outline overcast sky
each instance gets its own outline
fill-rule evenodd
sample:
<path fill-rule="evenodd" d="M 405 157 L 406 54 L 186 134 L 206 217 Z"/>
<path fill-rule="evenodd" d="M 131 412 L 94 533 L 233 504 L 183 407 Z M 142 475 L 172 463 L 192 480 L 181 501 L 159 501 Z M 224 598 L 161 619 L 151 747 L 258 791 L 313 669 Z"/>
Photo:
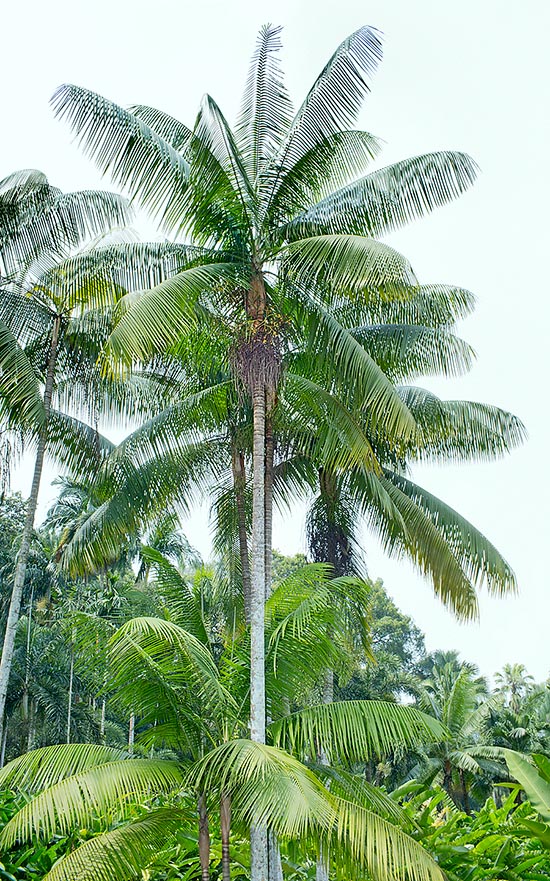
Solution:
<path fill-rule="evenodd" d="M 407 564 L 386 561 L 372 537 L 364 535 L 370 576 L 383 578 L 391 595 L 426 633 L 428 648 L 455 648 L 489 675 L 507 662 L 522 662 L 540 680 L 550 673 L 548 572 L 549 518 L 548 442 L 549 436 L 547 351 L 549 328 L 548 222 L 550 133 L 549 110 L 550 58 L 547 47 L 550 17 L 548 0 L 460 0 L 388 0 L 381 2 L 292 0 L 235 0 L 231 2 L 158 0 L 143 6 L 129 0 L 97 0 L 93 3 L 32 0 L 3 9 L 0 178 L 19 168 L 38 167 L 62 190 L 107 186 L 72 142 L 66 126 L 54 120 L 48 102 L 57 85 L 67 81 L 95 90 L 121 104 L 148 103 L 192 124 L 202 93 L 211 92 L 231 120 L 235 116 L 257 30 L 266 21 L 284 25 L 284 69 L 297 104 L 338 43 L 361 24 L 370 24 L 384 32 L 385 55 L 359 123 L 386 141 L 380 164 L 438 149 L 458 149 L 471 153 L 482 169 L 476 186 L 458 201 L 391 237 L 389 241 L 410 259 L 420 281 L 453 283 L 475 291 L 479 306 L 460 331 L 478 352 L 478 362 L 467 378 L 423 384 L 444 397 L 487 401 L 517 413 L 527 425 L 530 439 L 524 448 L 495 464 L 416 470 L 414 478 L 469 518 L 495 542 L 517 571 L 520 596 L 503 600 L 483 599 L 480 625 L 457 625 Z M 304 550 L 303 528 L 299 510 L 291 520 L 278 518 L 274 542 L 283 553 Z M 209 544 L 202 516 L 187 525 L 189 537 L 206 553 Z M 25 475 L 19 475 L 15 487 L 26 488 Z M 45 486 L 41 510 L 52 491 Z"/>

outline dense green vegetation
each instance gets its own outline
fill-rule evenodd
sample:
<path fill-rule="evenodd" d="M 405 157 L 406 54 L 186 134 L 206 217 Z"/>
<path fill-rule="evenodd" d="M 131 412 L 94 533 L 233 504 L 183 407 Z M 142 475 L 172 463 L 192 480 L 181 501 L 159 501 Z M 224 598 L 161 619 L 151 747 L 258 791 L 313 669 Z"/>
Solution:
<path fill-rule="evenodd" d="M 496 547 L 457 511 L 413 481 L 414 463 L 489 461 L 509 452 L 525 438 L 519 419 L 487 403 L 442 400 L 415 383 L 419 377 L 458 375 L 471 367 L 474 352 L 456 333 L 456 324 L 473 310 L 473 295 L 454 285 L 420 283 L 407 259 L 378 239 L 457 197 L 473 183 L 477 166 L 466 154 L 439 151 L 370 171 L 381 144 L 354 125 L 382 52 L 378 32 L 363 27 L 339 45 L 296 113 L 279 67 L 279 28 L 261 29 L 234 130 L 208 95 L 192 128 L 151 107 L 123 108 L 78 86 L 62 86 L 52 101 L 100 168 L 159 223 L 164 243 L 136 243 L 127 230 L 133 212 L 125 198 L 106 192 L 61 193 L 38 171 L 17 172 L 0 183 L 0 416 L 3 492 L 0 508 L 0 607 L 4 637 L 0 673 L 0 877 L 57 881 L 222 878 L 280 881 L 284 877 L 440 880 L 444 878 L 549 878 L 550 706 L 546 684 L 536 685 L 521 665 L 509 665 L 496 676 L 494 690 L 456 651 L 426 653 L 422 633 L 364 573 L 365 526 L 391 555 L 412 560 L 440 600 L 462 621 L 477 618 L 479 587 L 501 596 L 517 587 L 514 572 Z M 307 553 L 290 558 L 273 551 L 273 506 L 290 509 L 295 499 L 306 500 Z M 180 519 L 206 500 L 211 508 L 213 559 L 202 561 L 181 532 Z M 35 523 L 45 457 L 59 463 L 58 495 L 39 529 Z M 29 499 L 7 494 L 10 471 L 20 451 L 34 460 Z M 126 439 L 116 446 L 106 436 L 113 425 L 126 427 Z"/>

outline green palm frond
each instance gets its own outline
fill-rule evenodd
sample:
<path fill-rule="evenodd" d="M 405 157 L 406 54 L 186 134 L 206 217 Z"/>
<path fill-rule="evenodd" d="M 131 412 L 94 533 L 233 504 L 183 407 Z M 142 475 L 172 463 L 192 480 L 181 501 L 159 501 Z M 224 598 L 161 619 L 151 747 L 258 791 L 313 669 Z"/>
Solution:
<path fill-rule="evenodd" d="M 194 594 L 188 579 L 184 578 L 175 566 L 160 552 L 154 548 L 142 545 L 140 552 L 140 556 L 147 565 L 153 568 L 155 575 L 155 588 L 162 598 L 168 602 L 168 611 L 171 619 L 181 627 L 192 634 L 202 643 L 207 645 L 209 641 L 201 608 L 197 598 Z"/>
<path fill-rule="evenodd" d="M 398 389 L 399 394 L 413 415 L 418 428 L 417 435 L 407 453 L 414 459 L 422 461 L 481 461 L 492 460 L 509 452 L 525 441 L 526 428 L 518 417 L 497 407 L 477 402 L 441 400 L 432 393 L 422 388 L 405 386 Z"/>
<path fill-rule="evenodd" d="M 145 816 L 130 823 L 95 836 L 61 858 L 45 876 L 44 881 L 128 881 L 140 875 L 189 820 L 189 816 L 183 811 L 173 807 L 153 810 Z"/>
<path fill-rule="evenodd" d="M 277 241 L 295 238 L 291 222 L 289 235 L 287 220 L 298 212 L 305 211 L 315 202 L 364 172 L 365 168 L 380 151 L 380 143 L 371 133 L 360 131 L 344 131 L 334 133 L 326 138 L 309 151 L 286 173 L 282 177 L 275 196 L 270 203 L 266 218 L 266 222 L 275 227 L 271 237 Z"/>
<path fill-rule="evenodd" d="M 471 368 L 474 357 L 474 351 L 466 342 L 449 332 L 447 328 L 434 328 L 416 325 L 405 325 L 385 324 L 354 328 L 353 334 L 362 344 L 388 377 L 394 382 L 410 379 L 416 376 L 433 374 L 447 376 L 457 376 L 467 372 Z"/>
<path fill-rule="evenodd" d="M 346 799 L 334 797 L 338 818 L 336 830 L 332 837 L 335 862 L 340 862 L 349 873 L 360 875 L 361 869 L 366 870 L 375 880 L 380 881 L 403 877 L 413 881 L 445 881 L 443 873 L 431 855 L 414 839 L 380 815 Z M 339 848 L 343 850 L 343 859 L 339 860 Z"/>
<path fill-rule="evenodd" d="M 126 751 L 95 744 L 77 743 L 73 744 L 48 746 L 25 753 L 5 765 L 0 771 L 0 785 L 6 788 L 22 789 L 26 791 L 38 791 L 71 776 L 98 765 L 119 760 L 125 757 Z"/>
<path fill-rule="evenodd" d="M 126 226 L 133 217 L 131 209 L 126 200 L 114 193 L 98 191 L 85 191 L 63 194 L 56 190 L 56 196 L 43 209 L 32 215 L 0 243 L 0 257 L 5 275 L 19 281 L 31 266 L 38 271 L 50 269 L 53 258 L 66 256 L 71 249 L 78 248 L 85 242 L 114 228 Z"/>
<path fill-rule="evenodd" d="M 406 877 L 434 881 L 442 881 L 441 871 L 426 851 L 402 830 L 375 813 L 353 802 L 334 795 L 326 789 L 314 774 L 296 759 L 278 749 L 246 740 L 235 740 L 220 746 L 197 764 L 188 778 L 194 786 L 206 791 L 213 789 L 231 793 L 234 815 L 245 823 L 262 822 L 282 837 L 296 838 L 318 844 L 319 840 L 330 843 L 332 855 L 353 875 L 365 868 L 375 878 L 384 881 L 397 877 Z"/>
<path fill-rule="evenodd" d="M 437 741 L 444 738 L 445 730 L 438 721 L 414 708 L 383 701 L 346 701 L 309 707 L 284 717 L 271 724 L 270 729 L 276 745 L 285 747 L 300 756 L 314 757 L 321 749 L 331 760 L 337 758 L 346 762 L 367 761 L 373 757 L 383 757 L 396 750 L 414 747 L 420 743 Z"/>
<path fill-rule="evenodd" d="M 358 235 L 341 233 L 302 238 L 290 243 L 283 249 L 281 264 L 282 273 L 296 283 L 307 287 L 313 283 L 325 285 L 341 293 L 346 292 L 368 299 L 370 289 L 374 289 L 389 299 L 399 297 L 406 299 L 417 280 L 409 261 L 393 248 L 369 238 Z"/>
<path fill-rule="evenodd" d="M 213 718 L 219 718 L 225 707 L 232 705 L 232 700 L 221 683 L 216 665 L 209 648 L 187 630 L 168 620 L 142 617 L 132 619 L 120 628 L 110 641 L 110 661 L 118 691 L 128 696 L 128 704 L 132 705 L 136 691 L 136 678 L 141 679 L 145 687 L 154 678 L 158 695 L 157 700 L 151 703 L 141 695 L 137 695 L 141 710 L 153 722 L 157 708 L 162 718 L 162 689 L 169 703 L 168 711 L 171 716 L 174 712 L 174 701 L 177 688 L 182 689 L 179 712 L 183 714 L 187 708 L 196 720 L 200 720 L 201 713 L 209 712 Z"/>
<path fill-rule="evenodd" d="M 485 584 L 490 593 L 500 595 L 516 592 L 517 587 L 515 574 L 509 565 L 492 543 L 470 523 L 453 509 L 427 491 L 402 476 L 387 472 L 385 477 L 427 517 L 443 537 L 472 585 L 479 587 Z"/>
<path fill-rule="evenodd" d="M 306 450 L 316 463 L 336 468 L 347 468 L 359 465 L 380 475 L 381 466 L 364 428 L 339 398 L 308 377 L 287 371 L 285 375 L 284 402 L 291 407 L 295 431 L 303 425 L 304 444 L 296 443 L 296 450 Z"/>
<path fill-rule="evenodd" d="M 178 120 L 168 114 L 147 105 L 133 105 L 128 108 L 130 113 L 145 124 L 148 128 L 154 132 L 164 141 L 169 143 L 173 149 L 184 154 L 193 137 L 193 131 Z"/>
<path fill-rule="evenodd" d="M 115 445 L 95 429 L 83 422 L 66 414 L 54 410 L 50 414 L 48 421 L 47 451 L 49 456 L 68 470 L 77 479 L 93 478 L 106 456 L 115 449 Z"/>
<path fill-rule="evenodd" d="M 155 286 L 139 296 L 131 295 L 120 302 L 127 309 L 110 337 L 106 351 L 106 362 L 113 366 L 120 361 L 128 366 L 136 359 L 146 360 L 153 354 L 165 351 L 177 342 L 182 335 L 197 326 L 197 304 L 202 294 L 210 293 L 216 285 L 231 285 L 238 286 L 240 278 L 239 268 L 230 264 L 216 263 L 209 265 L 194 266 Z"/>
<path fill-rule="evenodd" d="M 374 172 L 329 195 L 297 217 L 284 228 L 289 239 L 308 236 L 346 233 L 359 235 L 382 236 L 426 214 L 458 197 L 472 185 L 477 173 L 477 165 L 467 154 L 445 151 L 411 158 Z"/>
<path fill-rule="evenodd" d="M 94 817 L 109 811 L 117 811 L 122 814 L 129 802 L 147 795 L 152 791 L 169 792 L 181 786 L 183 773 L 175 762 L 149 759 L 128 759 L 102 763 L 64 778 L 53 784 L 26 803 L 10 820 L 4 828 L 0 837 L 0 845 L 10 847 L 17 841 L 31 840 L 34 835 L 48 840 L 54 833 L 69 834 L 73 829 L 88 825 Z"/>
<path fill-rule="evenodd" d="M 227 742 L 214 749 L 189 772 L 188 780 L 197 790 L 206 792 L 217 790 L 232 794 L 232 810 L 245 822 L 253 821 L 270 827 L 280 835 L 294 837 L 306 834 L 311 826 L 329 828 L 333 820 L 333 811 L 325 789 L 312 772 L 295 758 L 278 749 L 248 740 L 241 739 Z"/>
<path fill-rule="evenodd" d="M 288 135 L 273 162 L 273 182 L 271 188 L 271 199 L 275 195 L 282 177 L 317 145 L 332 135 L 347 129 L 354 124 L 365 97 L 369 90 L 368 80 L 375 71 L 382 54 L 379 33 L 372 28 L 362 27 L 340 44 L 317 78 L 292 122 Z"/>
<path fill-rule="evenodd" d="M 321 369 L 329 381 L 336 376 L 340 391 L 345 387 L 352 391 L 365 419 L 373 427 L 380 425 L 384 433 L 403 438 L 411 436 L 415 429 L 414 419 L 393 385 L 369 353 L 341 323 L 328 310 L 310 303 L 305 309 L 311 330 L 309 344 L 316 356 L 316 367 Z M 298 311 L 297 320 L 301 317 Z"/>
<path fill-rule="evenodd" d="M 38 379 L 29 360 L 11 330 L 0 319 L 0 411 L 8 423 L 22 423 L 32 426 L 35 430 L 43 424 L 45 417 L 44 406 L 41 397 Z"/>
<path fill-rule="evenodd" d="M 267 25 L 261 28 L 257 41 L 257 46 L 252 58 L 236 129 L 236 137 L 239 150 L 246 165 L 248 175 L 251 181 L 256 181 L 275 152 L 279 148 L 292 120 L 292 105 L 285 87 L 282 73 L 277 56 L 281 46 L 280 36 L 281 28 Z"/>
<path fill-rule="evenodd" d="M 87 154 L 94 159 L 102 174 L 109 172 L 115 181 L 157 216 L 169 216 L 177 203 L 185 199 L 188 187 L 189 165 L 180 153 L 130 112 L 90 91 L 73 85 L 64 85 L 57 90 L 52 99 L 55 114 L 68 122 Z"/>

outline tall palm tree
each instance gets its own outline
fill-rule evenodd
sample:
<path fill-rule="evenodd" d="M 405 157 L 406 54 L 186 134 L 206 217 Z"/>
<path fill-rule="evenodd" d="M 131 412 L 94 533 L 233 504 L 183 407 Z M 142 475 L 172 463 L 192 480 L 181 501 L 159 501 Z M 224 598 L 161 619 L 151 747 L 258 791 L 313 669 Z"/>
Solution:
<path fill-rule="evenodd" d="M 139 106 L 127 111 L 84 89 L 73 86 L 60 87 L 53 100 L 57 113 L 66 117 L 98 165 L 160 219 L 167 234 L 185 234 L 197 244 L 211 248 L 211 258 L 143 296 L 127 314 L 111 338 L 109 354 L 130 361 L 177 341 L 182 332 L 213 314 L 233 327 L 232 363 L 253 404 L 253 470 L 250 616 L 251 626 L 251 738 L 258 742 L 265 740 L 264 624 L 265 570 L 266 487 L 265 483 L 266 437 L 280 374 L 280 340 L 288 320 L 285 302 L 291 298 L 317 317 L 318 336 L 331 340 L 328 358 L 348 365 L 349 373 L 362 377 L 362 390 L 374 424 L 382 418 L 404 437 L 414 429 L 413 419 L 385 376 L 329 312 L 334 296 L 361 295 L 384 288 L 387 296 L 396 295 L 416 279 L 406 259 L 372 239 L 458 196 L 473 182 L 476 167 L 466 155 L 447 152 L 418 157 L 365 176 L 363 171 L 379 147 L 372 135 L 352 129 L 381 52 L 378 33 L 364 27 L 341 43 L 295 114 L 276 58 L 280 45 L 278 28 L 264 27 L 260 33 L 245 90 L 240 117 L 233 133 L 216 103 L 209 95 L 204 99 L 193 130 L 153 108 Z"/>
<path fill-rule="evenodd" d="M 122 242 L 100 245 L 96 236 L 108 237 L 114 228 L 126 224 L 132 215 L 125 200 L 110 193 L 93 192 L 62 195 L 56 189 L 52 198 L 56 218 L 61 230 L 53 241 L 47 240 L 48 251 L 32 240 L 33 223 L 23 224 L 24 243 L 30 242 L 25 261 L 17 235 L 7 237 L 0 254 L 6 275 L 0 299 L 0 320 L 17 346 L 18 364 L 25 362 L 25 376 L 31 376 L 28 399 L 37 418 L 23 423 L 34 442 L 36 451 L 32 483 L 16 566 L 0 664 L 0 733 L 3 725 L 4 710 L 15 637 L 45 455 L 57 456 L 76 475 L 93 473 L 111 445 L 98 433 L 98 420 L 104 415 L 111 416 L 124 410 L 130 401 L 137 407 L 140 396 L 131 385 L 104 380 L 97 364 L 97 356 L 112 326 L 114 312 L 122 294 L 166 277 L 186 263 L 189 250 L 182 246 L 146 245 Z M 10 428 L 17 416 L 12 407 L 8 412 Z"/>

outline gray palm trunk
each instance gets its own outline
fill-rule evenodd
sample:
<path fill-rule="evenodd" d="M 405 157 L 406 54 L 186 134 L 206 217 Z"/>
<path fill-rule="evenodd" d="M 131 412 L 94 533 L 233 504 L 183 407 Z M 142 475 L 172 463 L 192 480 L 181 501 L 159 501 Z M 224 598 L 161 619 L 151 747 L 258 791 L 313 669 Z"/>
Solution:
<path fill-rule="evenodd" d="M 75 636 L 73 631 L 70 650 L 70 669 L 69 678 L 68 701 L 66 732 L 66 742 L 68 745 L 71 741 L 72 706 L 73 698 L 74 668 L 74 663 L 75 651 L 74 640 Z"/>
<path fill-rule="evenodd" d="M 244 456 L 242 452 L 233 445 L 232 452 L 232 470 L 237 512 L 239 546 L 245 615 L 247 624 L 250 620 L 251 578 L 246 519 L 245 500 L 246 474 Z"/>
<path fill-rule="evenodd" d="M 47 440 L 47 428 L 53 392 L 57 351 L 61 322 L 61 316 L 56 316 L 54 321 L 44 389 L 44 421 L 38 442 L 31 490 L 27 504 L 26 517 L 15 569 L 13 585 L 0 663 L 0 743 L 3 735 L 5 710 L 8 686 L 13 658 L 16 630 L 20 615 L 24 584 L 35 518 Z"/>
<path fill-rule="evenodd" d="M 202 881 L 210 881 L 210 842 L 209 825 L 205 794 L 201 793 L 198 800 L 199 837 L 198 841 L 199 847 L 199 854 L 201 869 L 201 877 Z"/>
<path fill-rule="evenodd" d="M 252 515 L 251 582 L 250 622 L 251 655 L 250 668 L 250 737 L 254 742 L 265 743 L 266 724 L 265 701 L 265 485 L 265 387 L 262 379 L 255 379 L 252 390 L 253 416 L 253 492 Z M 267 831 L 264 827 L 252 826 L 250 833 L 251 867 L 251 881 L 267 881 L 268 868 L 267 849 Z"/>

